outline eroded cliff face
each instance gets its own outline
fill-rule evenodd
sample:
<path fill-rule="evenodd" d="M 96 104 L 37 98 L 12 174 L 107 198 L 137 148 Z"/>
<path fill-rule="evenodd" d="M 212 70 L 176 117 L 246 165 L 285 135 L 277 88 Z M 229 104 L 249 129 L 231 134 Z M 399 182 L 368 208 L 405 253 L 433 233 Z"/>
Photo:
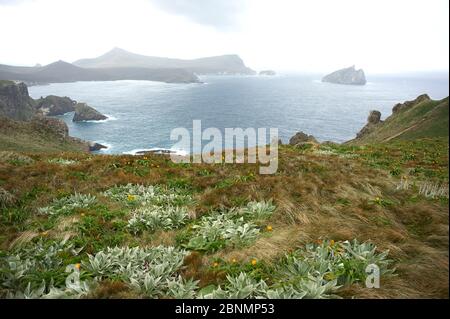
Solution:
<path fill-rule="evenodd" d="M 0 116 L 2 116 L 21 121 L 25 121 L 29 120 L 34 116 L 35 112 L 34 105 L 35 107 L 35 102 L 29 95 L 27 86 L 23 83 L 17 83 L 10 81 L 0 81 Z"/>

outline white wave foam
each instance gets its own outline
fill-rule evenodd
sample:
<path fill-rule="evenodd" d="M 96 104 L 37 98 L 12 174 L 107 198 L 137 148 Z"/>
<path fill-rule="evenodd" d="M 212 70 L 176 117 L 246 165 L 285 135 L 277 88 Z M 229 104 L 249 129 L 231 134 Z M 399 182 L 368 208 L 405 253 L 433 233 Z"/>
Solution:
<path fill-rule="evenodd" d="M 149 152 L 153 152 L 156 154 L 161 154 L 168 153 L 180 156 L 186 156 L 189 154 L 185 151 L 181 150 L 170 149 L 162 148 L 153 148 L 149 149 L 135 149 L 127 152 L 123 152 L 123 154 L 128 155 L 140 155 L 140 153 Z"/>
<path fill-rule="evenodd" d="M 84 121 L 82 122 L 89 123 L 105 123 L 110 121 L 114 121 L 118 119 L 117 118 L 113 116 L 105 114 L 105 115 L 107 118 L 108 119 L 100 120 L 94 120 Z"/>

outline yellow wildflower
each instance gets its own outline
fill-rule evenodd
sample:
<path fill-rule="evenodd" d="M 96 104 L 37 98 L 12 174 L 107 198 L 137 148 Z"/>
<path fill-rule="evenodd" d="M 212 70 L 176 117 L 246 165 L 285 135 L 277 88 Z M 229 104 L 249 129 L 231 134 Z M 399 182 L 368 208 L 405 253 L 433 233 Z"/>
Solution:
<path fill-rule="evenodd" d="M 135 196 L 130 194 L 127 196 L 128 201 L 134 201 L 135 200 Z"/>
<path fill-rule="evenodd" d="M 273 227 L 270 225 L 269 224 L 266 228 L 267 231 L 269 232 L 273 231 Z"/>
<path fill-rule="evenodd" d="M 251 265 L 254 266 L 258 265 L 257 264 L 257 260 L 256 259 L 252 259 L 251 261 Z"/>
<path fill-rule="evenodd" d="M 75 264 L 75 268 L 79 270 L 81 268 L 81 264 L 80 263 L 76 263 L 78 264 Z"/>

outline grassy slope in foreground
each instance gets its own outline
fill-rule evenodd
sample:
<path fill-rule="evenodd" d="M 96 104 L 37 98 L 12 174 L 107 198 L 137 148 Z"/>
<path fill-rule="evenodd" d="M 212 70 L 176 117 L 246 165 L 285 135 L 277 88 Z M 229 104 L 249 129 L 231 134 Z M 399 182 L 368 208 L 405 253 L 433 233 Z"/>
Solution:
<path fill-rule="evenodd" d="M 48 284 L 52 277 L 57 288 L 65 285 L 65 266 L 76 264 L 80 269 L 84 281 L 100 278 L 100 284 L 87 291 L 87 297 L 191 297 L 214 290 L 214 296 L 221 296 L 221 292 L 215 289 L 220 284 L 226 296 L 242 297 L 233 293 L 233 287 L 247 284 L 254 289 L 249 296 L 257 296 L 269 292 L 259 280 L 271 287 L 270 294 L 277 297 L 276 287 L 291 283 L 302 283 L 305 274 L 298 262 L 307 256 L 314 263 L 330 251 L 341 256 L 347 247 L 341 241 L 357 239 L 361 242 L 370 241 L 376 245 L 378 254 L 389 249 L 390 269 L 396 268 L 395 275 L 382 275 L 380 289 L 365 289 L 363 274 L 364 262 L 349 258 L 343 268 L 333 268 L 324 275 L 321 283 L 329 284 L 337 280 L 342 287 L 332 293 L 342 297 L 378 298 L 430 297 L 448 299 L 448 140 L 444 138 L 412 141 L 398 141 L 394 144 L 359 146 L 307 145 L 302 148 L 281 146 L 278 174 L 270 176 L 260 176 L 256 165 L 241 164 L 209 165 L 174 164 L 168 158 L 159 156 L 99 156 L 77 153 L 28 155 L 31 160 L 15 159 L 0 160 L 0 188 L 4 189 L 0 218 L 0 266 L 3 274 L 0 291 L 2 295 L 25 292 L 28 282 L 34 291 L 40 288 L 43 280 Z M 167 253 L 167 258 L 157 261 L 169 267 L 170 287 L 144 279 L 139 271 L 140 261 L 132 258 L 134 281 L 111 264 L 111 252 L 107 247 L 156 247 L 160 245 L 190 249 L 181 266 L 176 266 L 181 256 L 175 252 Z M 150 197 L 152 205 L 141 210 L 141 202 L 147 195 L 138 188 L 115 189 L 114 185 L 125 185 L 129 183 L 167 187 L 179 195 Z M 270 214 L 239 219 L 232 207 L 245 207 L 250 201 L 267 202 L 271 200 L 276 209 Z M 17 254 L 26 260 L 37 260 L 42 268 L 38 271 L 31 267 L 16 282 L 8 276 L 15 272 L 5 262 Z M 82 251 L 74 256 L 68 249 L 50 256 L 51 263 L 45 262 L 40 249 L 49 254 L 48 246 L 63 241 Z M 232 234 L 238 226 L 247 226 L 245 241 L 224 241 L 222 236 Z M 232 232 L 215 237 L 210 221 L 217 219 Z M 315 256 L 308 252 L 311 244 L 315 245 Z M 173 216 L 170 223 L 158 216 Z M 228 282 L 226 275 L 236 278 L 234 284 Z M 75 192 L 96 197 L 73 196 Z M 171 208 L 160 209 L 166 200 Z M 99 265 L 106 268 L 99 276 Z M 195 288 L 188 279 L 198 281 Z M 205 233 L 205 240 L 198 236 Z M 297 287 L 301 292 L 307 288 Z"/>
<path fill-rule="evenodd" d="M 448 137 L 449 119 L 449 97 L 439 101 L 426 98 L 422 100 L 407 102 L 400 106 L 399 112 L 395 112 L 382 123 L 379 124 L 371 133 L 356 139 L 349 142 L 349 144 L 355 144 L 359 145 L 371 143 L 386 142 L 393 140 L 410 140 L 433 137 Z"/>

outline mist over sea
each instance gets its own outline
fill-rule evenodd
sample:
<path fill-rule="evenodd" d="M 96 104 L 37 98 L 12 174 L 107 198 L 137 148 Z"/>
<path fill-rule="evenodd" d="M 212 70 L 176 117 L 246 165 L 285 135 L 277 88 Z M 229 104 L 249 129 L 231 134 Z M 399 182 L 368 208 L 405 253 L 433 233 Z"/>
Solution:
<path fill-rule="evenodd" d="M 80 102 L 85 102 L 112 119 L 100 122 L 72 123 L 72 112 L 60 117 L 69 125 L 70 135 L 84 139 L 101 143 L 109 147 L 104 153 L 116 154 L 138 150 L 159 148 L 170 149 L 177 141 L 170 141 L 170 131 L 178 126 L 192 130 L 192 120 L 202 120 L 202 128 L 214 127 L 219 128 L 223 133 L 225 128 L 278 128 L 281 139 L 285 142 L 299 130 L 315 136 L 320 141 L 342 142 L 353 138 L 366 122 L 370 110 L 376 109 L 382 112 L 384 118 L 390 115 L 392 108 L 396 103 L 416 98 L 419 94 L 428 93 L 432 99 L 441 99 L 449 95 L 449 84 L 448 73 L 394 75 L 384 76 L 368 76 L 368 84 L 364 86 L 350 86 L 322 83 L 319 75 L 281 75 L 273 77 L 265 76 L 201 76 L 202 84 L 170 84 L 155 82 L 137 81 L 89 82 L 63 83 L 29 87 L 30 95 L 34 98 L 50 95 L 67 96 Z"/>

